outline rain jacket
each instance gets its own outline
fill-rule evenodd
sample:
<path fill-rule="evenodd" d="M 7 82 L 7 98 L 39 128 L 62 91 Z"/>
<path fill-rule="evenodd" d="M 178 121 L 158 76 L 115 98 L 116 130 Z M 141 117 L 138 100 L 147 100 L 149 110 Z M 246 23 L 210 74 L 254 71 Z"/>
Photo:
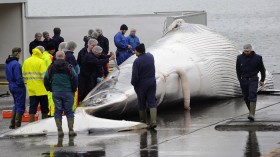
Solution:
<path fill-rule="evenodd" d="M 258 74 L 260 71 L 261 73 L 261 81 L 264 81 L 266 76 L 265 73 L 266 70 L 265 69 L 263 62 L 262 56 L 261 56 L 257 54 L 253 51 L 251 55 L 249 56 L 247 56 L 243 53 L 237 56 L 236 67 L 237 76 L 239 81 L 242 79 L 251 78 L 255 77 L 256 79 Z"/>
<path fill-rule="evenodd" d="M 18 62 L 18 58 L 10 56 L 9 56 L 6 61 L 6 68 L 5 66 L 6 73 L 6 77 L 9 83 L 9 89 L 18 88 L 25 88 L 24 81 L 22 75 L 21 66 Z"/>
<path fill-rule="evenodd" d="M 52 96 L 52 92 L 50 91 L 48 91 L 48 105 L 49 111 L 48 115 L 50 116 L 54 116 L 55 107 L 54 102 Z M 42 59 L 43 59 L 45 63 L 47 68 L 52 64 L 53 57 L 48 51 L 44 51 L 43 54 Z"/>
<path fill-rule="evenodd" d="M 24 82 L 22 75 L 21 66 L 18 62 L 18 58 L 17 57 L 9 56 L 6 61 L 6 65 L 5 69 L 6 71 L 6 76 L 9 83 L 9 89 L 13 97 L 14 101 L 13 111 L 21 115 L 24 113 L 25 109 L 26 94 L 26 90 Z"/>
<path fill-rule="evenodd" d="M 50 65 L 51 65 L 53 58 L 53 57 L 48 51 L 44 51 L 42 57 L 42 58 L 44 61 L 47 69 L 49 66 Z"/>
<path fill-rule="evenodd" d="M 23 64 L 22 71 L 24 80 L 27 85 L 28 93 L 29 96 L 38 96 L 47 95 L 47 92 L 44 86 L 44 77 L 46 70 L 46 66 L 44 61 L 42 58 L 42 54 L 40 50 L 36 48 L 32 50 L 32 56 L 25 60 Z"/>

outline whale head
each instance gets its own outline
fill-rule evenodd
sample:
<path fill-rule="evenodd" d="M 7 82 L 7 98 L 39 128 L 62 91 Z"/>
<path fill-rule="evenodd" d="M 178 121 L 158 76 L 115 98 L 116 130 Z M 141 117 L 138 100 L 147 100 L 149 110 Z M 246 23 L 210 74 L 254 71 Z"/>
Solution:
<path fill-rule="evenodd" d="M 85 98 L 82 103 L 82 105 L 88 108 L 92 107 L 96 108 L 90 114 L 94 114 L 105 110 L 110 112 L 110 114 L 118 115 L 124 113 L 122 112 L 130 110 L 133 108 L 137 107 L 137 99 L 133 86 L 130 84 L 133 58 L 132 56 L 129 60 L 131 60 L 131 64 L 127 62 L 121 66 L 121 70 L 116 69 L 116 70 L 111 73 L 108 77 L 96 86 Z"/>

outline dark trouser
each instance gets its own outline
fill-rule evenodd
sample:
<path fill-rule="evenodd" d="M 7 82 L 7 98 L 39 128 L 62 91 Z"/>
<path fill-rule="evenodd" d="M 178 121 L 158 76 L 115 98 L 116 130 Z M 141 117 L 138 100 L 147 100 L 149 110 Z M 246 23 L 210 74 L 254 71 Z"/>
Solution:
<path fill-rule="evenodd" d="M 67 118 L 74 118 L 74 110 L 73 112 L 72 108 L 74 101 L 74 93 L 72 92 L 53 92 L 53 98 L 55 105 L 55 115 L 54 113 L 55 119 L 61 119 L 62 117 L 63 110 Z"/>
<path fill-rule="evenodd" d="M 78 77 L 78 99 L 80 102 L 83 101 L 83 100 L 85 97 L 86 96 L 85 91 L 86 82 L 86 78 L 80 75 Z"/>
<path fill-rule="evenodd" d="M 37 110 L 37 108 L 40 102 L 41 110 L 42 114 L 47 114 L 49 113 L 48 104 L 48 97 L 47 95 L 43 95 L 41 96 L 31 96 L 29 97 L 30 101 L 29 115 L 30 114 L 36 114 Z"/>
<path fill-rule="evenodd" d="M 257 100 L 257 96 L 258 82 L 258 78 L 251 80 L 240 80 L 240 85 L 242 90 L 243 98 L 244 96 L 244 101 L 247 103 L 252 102 L 256 102 Z"/>
<path fill-rule="evenodd" d="M 24 113 L 25 109 L 26 93 L 26 89 L 25 87 L 23 88 L 10 88 L 10 91 L 13 97 L 14 101 L 13 111 L 21 115 Z"/>
<path fill-rule="evenodd" d="M 78 87 L 79 93 L 78 91 L 79 96 L 78 100 L 80 101 L 84 101 L 83 100 L 92 89 L 96 86 L 97 82 L 97 77 L 95 75 L 84 77 L 86 76 L 83 76 L 79 75 L 78 80 Z"/>
<path fill-rule="evenodd" d="M 156 96 L 155 98 L 156 92 L 156 81 L 154 80 L 147 80 L 140 83 L 135 87 L 134 88 L 137 95 L 138 101 L 138 106 L 140 111 L 146 110 L 147 106 L 149 108 L 155 108 L 157 107 L 156 100 Z"/>
<path fill-rule="evenodd" d="M 127 51 L 118 51 L 117 49 L 116 53 L 116 57 L 117 63 L 119 66 L 121 64 L 131 56 L 131 55 L 132 54 Z"/>

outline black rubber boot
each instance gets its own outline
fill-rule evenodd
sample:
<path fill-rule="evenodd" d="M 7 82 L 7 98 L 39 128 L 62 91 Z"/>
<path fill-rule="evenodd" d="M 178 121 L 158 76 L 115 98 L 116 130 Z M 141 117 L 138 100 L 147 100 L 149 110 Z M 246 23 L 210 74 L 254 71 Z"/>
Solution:
<path fill-rule="evenodd" d="M 57 147 L 63 147 L 63 135 L 62 137 L 58 137 Z"/>
<path fill-rule="evenodd" d="M 15 125 L 16 113 L 15 111 L 12 111 L 12 117 L 11 122 L 9 128 L 11 129 L 15 129 Z"/>
<path fill-rule="evenodd" d="M 15 124 L 16 127 L 21 127 L 22 117 L 22 115 L 18 113 L 16 113 Z"/>

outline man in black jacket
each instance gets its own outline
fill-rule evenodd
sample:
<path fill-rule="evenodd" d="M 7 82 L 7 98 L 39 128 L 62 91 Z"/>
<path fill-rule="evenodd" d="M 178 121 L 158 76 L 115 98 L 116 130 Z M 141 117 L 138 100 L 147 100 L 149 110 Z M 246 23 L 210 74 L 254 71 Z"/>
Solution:
<path fill-rule="evenodd" d="M 32 55 L 32 50 L 38 46 L 43 46 L 43 42 L 41 41 L 42 35 L 41 33 L 37 33 L 35 34 L 35 38 L 31 43 L 30 41 L 29 48 L 30 55 Z"/>
<path fill-rule="evenodd" d="M 98 39 L 98 44 L 103 50 L 103 55 L 107 55 L 109 51 L 109 42 L 108 38 L 106 38 L 103 34 L 103 33 L 102 29 L 98 29 L 100 28 L 96 29 L 97 34 L 98 36 L 97 41 Z M 109 73 L 109 67 L 108 69 L 109 65 L 108 64 L 104 64 L 106 65 L 103 65 L 103 68 L 105 77 L 107 77 L 108 73 Z"/>
<path fill-rule="evenodd" d="M 262 86 L 264 85 L 264 81 L 266 76 L 265 71 L 266 71 L 263 63 L 262 56 L 258 55 L 252 50 L 252 46 L 249 44 L 244 45 L 244 50 L 242 54 L 237 56 L 236 67 L 237 76 L 241 87 L 243 96 L 246 104 L 249 110 L 249 114 L 248 118 L 250 121 L 254 121 L 257 97 L 258 83 L 261 87 Z M 259 82 L 258 73 L 261 72 L 261 78 Z"/>
<path fill-rule="evenodd" d="M 55 52 L 59 51 L 58 50 L 59 44 L 62 42 L 64 42 L 64 38 L 60 36 L 61 32 L 61 29 L 58 27 L 56 27 L 53 29 L 54 35 L 52 38 L 53 42 L 54 43 L 56 47 L 56 51 Z"/>
<path fill-rule="evenodd" d="M 50 32 L 44 31 L 43 34 L 43 39 L 44 37 L 43 44 L 43 45 L 46 50 L 46 45 L 48 45 L 50 43 L 54 44 L 52 39 L 50 38 L 49 33 Z"/>

